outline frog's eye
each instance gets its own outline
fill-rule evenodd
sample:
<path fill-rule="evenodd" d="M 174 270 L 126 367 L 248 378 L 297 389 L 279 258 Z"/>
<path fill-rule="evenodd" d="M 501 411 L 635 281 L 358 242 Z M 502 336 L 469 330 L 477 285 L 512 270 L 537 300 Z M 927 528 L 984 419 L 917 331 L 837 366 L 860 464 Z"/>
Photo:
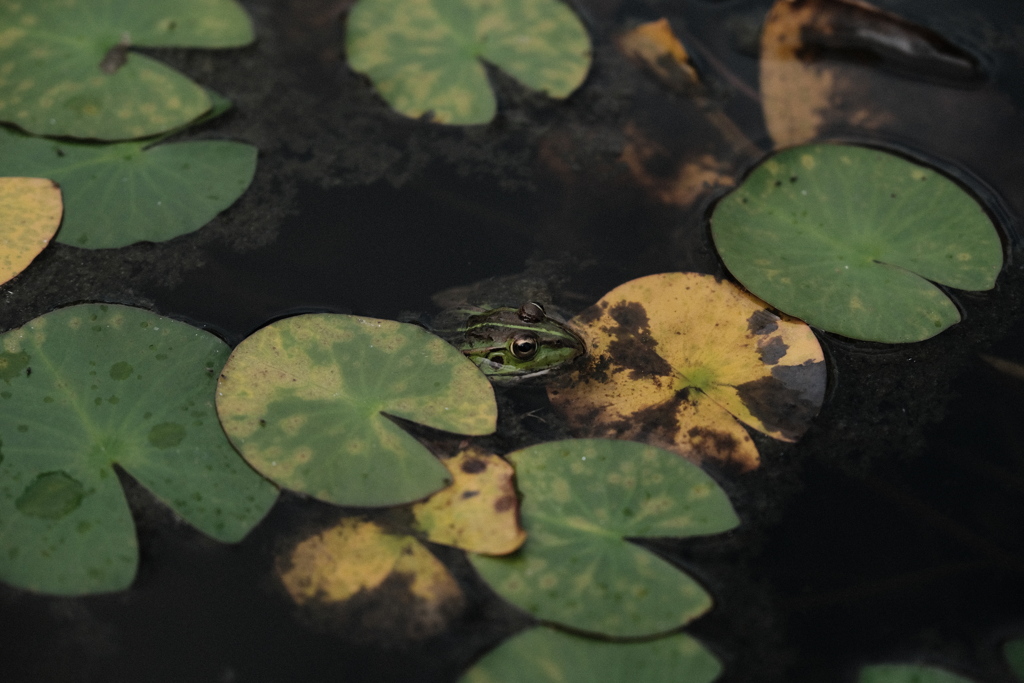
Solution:
<path fill-rule="evenodd" d="M 514 338 L 511 345 L 511 352 L 517 359 L 526 361 L 532 359 L 536 354 L 538 350 L 538 342 L 535 335 L 527 333 L 523 333 Z"/>
<path fill-rule="evenodd" d="M 535 323 L 540 322 L 545 318 L 546 314 L 545 310 L 541 304 L 534 302 L 528 302 L 519 307 L 517 314 L 521 321 L 529 323 Z"/>

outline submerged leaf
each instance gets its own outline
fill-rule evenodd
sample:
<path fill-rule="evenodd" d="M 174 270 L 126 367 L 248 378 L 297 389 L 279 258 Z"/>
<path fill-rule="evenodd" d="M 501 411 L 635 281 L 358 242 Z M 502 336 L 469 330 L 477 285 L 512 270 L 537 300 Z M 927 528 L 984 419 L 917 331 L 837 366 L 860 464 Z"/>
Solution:
<path fill-rule="evenodd" d="M 862 667 L 858 679 L 858 683 L 976 683 L 971 679 L 957 675 L 939 667 L 916 664 L 880 664 Z"/>
<path fill-rule="evenodd" d="M 254 39 L 248 16 L 235 0 L 165 0 L 161 2 L 38 0 L 22 2 L 0 1 L 0 90 L 0 120 L 9 121 L 34 134 L 110 140 L 145 137 L 173 129 L 196 118 L 211 108 L 211 100 L 203 88 L 156 60 L 132 51 L 132 47 L 191 47 L 214 48 L 243 46 Z"/>
<path fill-rule="evenodd" d="M 620 683 L 633 680 L 644 683 L 711 683 L 723 670 L 718 660 L 695 639 L 685 634 L 676 634 L 650 642 L 630 643 L 604 642 L 573 635 L 544 627 L 535 627 L 511 638 L 486 655 L 459 679 L 459 683 Z"/>
<path fill-rule="evenodd" d="M 630 58 L 639 62 L 652 72 L 661 82 L 675 91 L 683 93 L 693 92 L 701 87 L 700 79 L 685 48 L 672 30 L 671 26 L 665 17 L 657 20 L 641 24 L 619 36 L 617 42 L 620 50 Z"/>
<path fill-rule="evenodd" d="M 1007 641 L 1003 646 L 1003 653 L 1008 665 L 1019 680 L 1024 681 L 1024 638 L 1019 638 Z"/>
<path fill-rule="evenodd" d="M 86 304 L 54 311 L 0 336 L 3 351 L 0 355 L 0 579 L 18 587 L 58 594 L 78 594 L 118 590 L 127 587 L 135 575 L 138 553 L 131 515 L 112 466 L 116 463 L 194 527 L 226 543 L 240 540 L 266 513 L 278 491 L 244 464 L 223 435 L 213 406 L 215 379 L 228 354 L 228 347 L 213 335 L 144 310 L 114 305 Z"/>
<path fill-rule="evenodd" d="M 0 177 L 0 283 L 5 283 L 24 270 L 49 243 L 60 225 L 63 208 L 60 188 L 48 179 L 21 177 Z"/>
<path fill-rule="evenodd" d="M 149 146 L 147 141 L 107 144 L 75 143 L 34 138 L 0 127 L 0 175 L 27 175 L 50 178 L 61 186 L 66 207 L 65 219 L 56 241 L 78 247 L 91 248 L 114 248 L 142 241 L 163 241 L 197 230 L 235 202 L 248 187 L 255 173 L 257 150 L 251 145 L 230 141 L 192 141 Z"/>
<path fill-rule="evenodd" d="M 393 416 L 449 432 L 472 435 L 490 434 L 495 428 L 496 406 L 490 382 L 458 350 L 416 325 L 337 314 L 311 314 L 287 318 L 268 325 L 237 345 L 220 377 L 217 406 L 226 433 L 245 458 L 261 473 L 283 486 L 338 505 L 392 505 L 420 500 L 450 482 L 446 468 L 419 442 L 387 416 Z"/>
<path fill-rule="evenodd" d="M 934 283 L 974 291 L 991 289 L 1002 266 L 1002 248 L 997 230 L 981 206 L 958 185 L 935 171 L 882 151 L 848 145 L 812 145 L 782 151 L 761 164 L 739 187 L 720 201 L 712 214 L 712 235 L 724 263 L 743 285 L 770 304 L 817 327 L 850 337 L 882 342 L 908 342 L 928 339 L 961 319 L 957 308 Z"/>
<path fill-rule="evenodd" d="M 344 613 L 345 609 L 369 611 L 374 605 L 367 604 L 370 600 L 391 606 L 388 610 L 378 609 L 377 626 L 408 636 L 428 636 L 442 630 L 451 617 L 461 611 L 465 601 L 461 588 L 442 563 L 413 537 L 388 534 L 375 523 L 345 518 L 337 525 L 298 543 L 279 564 L 279 577 L 292 599 L 300 605 L 312 605 Z M 362 598 L 361 604 L 345 604 L 358 596 Z"/>
<path fill-rule="evenodd" d="M 553 405 L 566 416 L 575 434 L 631 439 L 654 443 L 696 460 L 707 457 L 733 462 L 746 470 L 758 466 L 757 449 L 738 420 L 775 438 L 794 442 L 804 433 L 823 402 L 826 377 L 822 351 L 812 331 L 802 322 L 773 314 L 760 301 L 730 283 L 697 273 L 667 273 L 635 279 L 609 292 L 599 302 L 569 322 L 587 339 L 590 361 L 547 389 Z"/>
<path fill-rule="evenodd" d="M 565 98 L 583 82 L 590 65 L 591 41 L 576 15 L 560 0 L 358 0 L 347 20 L 346 46 L 350 67 L 368 76 L 381 96 L 398 112 L 409 117 L 431 116 L 434 122 L 463 125 L 487 123 L 494 117 L 496 106 L 482 61 L 493 64 L 530 88 L 543 91 L 554 98 Z"/>
<path fill-rule="evenodd" d="M 698 467 L 666 451 L 634 442 L 605 440 L 569 440 L 539 444 L 507 455 L 516 470 L 517 485 L 523 496 L 521 518 L 529 537 L 523 547 L 513 555 L 503 557 L 469 556 L 484 580 L 503 597 L 538 618 L 583 631 L 618 636 L 651 635 L 679 627 L 709 610 L 712 600 L 694 579 L 649 551 L 628 542 L 627 538 L 682 537 L 720 533 L 737 525 L 739 521 L 723 490 Z"/>
<path fill-rule="evenodd" d="M 468 445 L 454 456 L 441 460 L 452 476 L 453 483 L 412 508 L 416 528 L 424 533 L 427 540 L 477 553 L 499 555 L 511 553 L 521 546 L 525 539 L 525 533 L 518 525 L 518 504 L 512 480 L 514 470 L 505 460 L 476 446 Z"/>

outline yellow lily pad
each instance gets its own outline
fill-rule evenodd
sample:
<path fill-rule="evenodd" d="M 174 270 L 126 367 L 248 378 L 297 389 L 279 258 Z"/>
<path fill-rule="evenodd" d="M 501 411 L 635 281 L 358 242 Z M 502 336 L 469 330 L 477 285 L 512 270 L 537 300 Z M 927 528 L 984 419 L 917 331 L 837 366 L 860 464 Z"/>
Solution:
<path fill-rule="evenodd" d="M 804 433 L 823 402 L 826 377 L 822 349 L 806 323 L 770 312 L 764 303 L 733 284 L 697 273 L 665 273 L 632 280 L 609 292 L 599 302 L 569 322 L 584 338 L 591 353 L 588 361 L 547 389 L 553 405 L 565 415 L 576 435 L 635 439 L 658 445 L 695 460 L 708 457 L 733 463 L 750 470 L 760 463 L 756 448 L 741 423 L 782 441 L 795 441 Z"/>
<path fill-rule="evenodd" d="M 527 537 L 518 522 L 519 507 L 513 482 L 513 467 L 500 457 L 473 445 L 467 445 L 454 456 L 441 460 L 454 479 L 451 485 L 412 507 L 416 528 L 424 533 L 427 540 L 481 554 L 500 555 L 511 553 L 520 547 Z"/>
<path fill-rule="evenodd" d="M 374 613 L 377 626 L 406 635 L 426 636 L 442 630 L 449 620 L 463 608 L 465 601 L 460 587 L 442 563 L 415 539 L 409 536 L 390 534 L 373 522 L 348 517 L 335 526 L 301 541 L 279 562 L 278 576 L 290 596 L 299 605 L 324 607 L 343 613 L 349 608 Z M 365 598 L 355 605 L 357 595 Z"/>
<path fill-rule="evenodd" d="M 42 178 L 5 177 L 0 179 L 0 284 L 8 281 L 24 270 L 49 243 L 60 225 L 63 209 L 60 188 L 50 180 Z"/>

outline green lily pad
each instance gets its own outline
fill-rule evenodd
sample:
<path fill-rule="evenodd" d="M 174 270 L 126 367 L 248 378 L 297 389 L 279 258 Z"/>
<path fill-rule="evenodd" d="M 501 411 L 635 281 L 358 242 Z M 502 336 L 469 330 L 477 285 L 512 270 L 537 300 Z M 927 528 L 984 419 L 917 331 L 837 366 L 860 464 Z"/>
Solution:
<path fill-rule="evenodd" d="M 483 3 L 470 0 L 359 0 L 348 16 L 346 42 L 349 66 L 369 77 L 380 94 L 394 110 L 408 117 L 430 116 L 437 123 L 467 125 L 488 123 L 495 115 L 496 105 L 481 59 L 498 67 L 526 86 L 557 98 L 567 98 L 584 80 L 591 62 L 591 44 L 585 29 L 570 8 L 558 0 L 491 0 Z"/>
<path fill-rule="evenodd" d="M 1024 638 L 1018 638 L 1006 642 L 1003 647 L 1004 656 L 1010 668 L 1020 681 L 1024 681 Z"/>
<path fill-rule="evenodd" d="M 724 491 L 697 466 L 672 453 L 636 442 L 595 439 L 580 439 L 539 444 L 507 455 L 515 467 L 517 484 L 522 495 L 521 522 L 529 537 L 518 552 L 505 557 L 469 556 L 481 576 L 498 594 L 536 617 L 582 631 L 618 636 L 643 636 L 675 629 L 709 610 L 712 600 L 694 579 L 646 549 L 628 542 L 626 538 L 695 536 L 718 533 L 735 527 L 739 521 Z"/>
<path fill-rule="evenodd" d="M 915 664 L 881 664 L 863 667 L 860 672 L 857 683 L 975 683 L 972 679 L 957 675 L 939 667 Z"/>
<path fill-rule="evenodd" d="M 131 514 L 112 466 L 116 463 L 197 529 L 223 542 L 237 542 L 263 517 L 276 498 L 277 490 L 239 459 L 221 430 L 214 407 L 215 378 L 228 355 L 228 347 L 213 335 L 144 310 L 118 305 L 84 304 L 51 312 L 0 336 L 0 580 L 27 589 L 67 595 L 119 590 L 129 586 L 136 572 L 138 552 Z"/>
<path fill-rule="evenodd" d="M 218 389 L 217 408 L 225 431 L 246 460 L 267 477 L 285 487 L 340 505 L 373 506 L 401 504 L 424 498 L 451 482 L 446 469 L 425 447 L 387 416 L 393 416 L 441 430 L 468 435 L 485 435 L 495 430 L 496 405 L 491 384 L 458 350 L 416 325 L 338 314 L 311 314 L 282 319 L 263 328 L 237 345 L 222 373 Z"/>
<path fill-rule="evenodd" d="M 625 681 L 641 681 L 645 683 L 708 683 L 718 677 L 722 669 L 720 662 L 696 640 L 686 634 L 677 634 L 649 642 L 633 643 L 601 642 L 543 627 L 537 627 L 514 636 L 486 655 L 459 679 L 459 683 L 619 683 Z"/>
<path fill-rule="evenodd" d="M 235 0 L 164 0 L 160 2 L 138 2 L 134 0 L 33 0 L 29 2 L 0 2 L 0 118 L 35 134 L 111 140 L 146 137 L 184 125 L 211 109 L 211 100 L 203 88 L 176 71 L 151 58 L 131 51 L 130 47 L 173 47 L 226 48 L 250 44 L 254 36 L 248 16 Z"/>
<path fill-rule="evenodd" d="M 751 292 L 779 309 L 822 329 L 854 338 L 883 342 L 911 342 L 930 338 L 961 319 L 956 307 L 936 284 L 973 291 L 991 289 L 1002 266 L 1002 249 L 998 232 L 981 206 L 955 183 L 933 170 L 881 151 L 856 146 L 823 144 L 798 147 L 780 152 L 757 167 L 743 183 L 716 205 L 712 218 L 712 231 L 716 247 L 727 267 Z"/>
<path fill-rule="evenodd" d="M 154 145 L 146 141 L 107 144 L 79 143 L 33 138 L 0 126 L 0 174 L 51 178 L 61 186 L 65 205 L 64 219 L 55 241 L 74 246 L 88 248 L 114 248 L 142 241 L 163 241 L 197 230 L 236 201 L 251 183 L 255 173 L 257 150 L 254 146 L 234 141 L 193 141 Z"/>

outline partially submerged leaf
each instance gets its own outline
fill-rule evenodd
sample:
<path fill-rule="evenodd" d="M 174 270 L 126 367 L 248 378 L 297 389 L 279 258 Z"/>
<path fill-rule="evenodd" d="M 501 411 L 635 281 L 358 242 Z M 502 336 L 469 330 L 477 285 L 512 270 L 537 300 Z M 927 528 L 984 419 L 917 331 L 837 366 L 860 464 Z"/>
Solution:
<path fill-rule="evenodd" d="M 8 281 L 24 270 L 49 243 L 60 225 L 63 208 L 60 188 L 51 181 L 43 178 L 15 177 L 0 177 L 0 284 Z"/>
<path fill-rule="evenodd" d="M 560 0 L 440 0 L 358 0 L 347 20 L 346 47 L 350 68 L 368 76 L 381 96 L 398 112 L 408 117 L 430 116 L 434 122 L 463 125 L 488 123 L 495 115 L 495 101 L 481 59 L 496 66 L 530 88 L 540 90 L 555 98 L 566 98 L 583 82 L 590 65 L 591 46 L 588 34 L 574 13 Z"/>
<path fill-rule="evenodd" d="M 953 673 L 939 667 L 917 664 L 880 664 L 862 667 L 858 679 L 858 683 L 975 683 L 973 680 Z"/>
<path fill-rule="evenodd" d="M 686 93 L 698 90 L 701 86 L 700 79 L 685 48 L 673 31 L 667 19 L 663 18 L 641 24 L 618 36 L 617 41 L 620 50 L 629 57 L 645 66 L 664 84 L 677 92 Z"/>
<path fill-rule="evenodd" d="M 377 626 L 402 635 L 427 636 L 442 630 L 451 617 L 461 611 L 465 601 L 461 588 L 442 563 L 413 537 L 389 534 L 372 522 L 348 518 L 331 528 L 303 540 L 279 564 L 278 575 L 292 599 L 300 605 L 314 605 L 343 612 L 346 608 L 368 610 L 367 602 L 374 597 L 381 603 L 387 602 L 392 608 L 376 616 L 388 622 Z M 363 598 L 361 605 L 345 605 L 357 596 Z"/>
<path fill-rule="evenodd" d="M 597 641 L 543 627 L 535 627 L 519 634 L 506 641 L 483 657 L 459 679 L 459 683 L 620 683 L 633 680 L 644 683 L 709 683 L 718 677 L 722 669 L 718 660 L 695 639 L 685 634 L 676 634 L 648 642 L 621 643 Z"/>
<path fill-rule="evenodd" d="M 957 308 L 935 284 L 975 291 L 991 289 L 1002 266 L 1002 247 L 995 227 L 981 206 L 954 182 L 933 170 L 885 152 L 852 145 L 811 145 L 779 152 L 756 168 L 740 187 L 719 201 L 711 218 L 714 243 L 727 267 L 745 287 L 768 303 L 819 328 L 854 338 L 883 342 L 911 342 L 930 338 L 961 319 Z"/>
<path fill-rule="evenodd" d="M 436 493 L 427 500 L 412 507 L 416 528 L 424 533 L 427 540 L 481 554 L 502 555 L 513 552 L 522 545 L 526 536 L 518 523 L 518 503 L 512 479 L 514 474 L 511 466 L 500 457 L 468 444 L 454 456 L 442 459 L 453 480 L 452 484 Z"/>
<path fill-rule="evenodd" d="M 203 88 L 158 61 L 129 50 L 133 47 L 191 47 L 214 48 L 243 46 L 253 40 L 252 24 L 236 0 L 166 0 L 162 2 L 38 0 L 15 2 L 0 2 L 0 105 L 0 120 L 11 122 L 34 134 L 110 140 L 144 137 L 170 130 L 196 118 L 211 108 L 211 100 Z"/>
<path fill-rule="evenodd" d="M 626 538 L 681 537 L 719 533 L 737 526 L 738 519 L 725 494 L 714 481 L 693 464 L 661 449 L 626 441 L 580 439 L 543 443 L 507 455 L 515 467 L 518 487 L 523 496 L 521 515 L 528 537 L 522 549 L 505 557 L 469 556 L 484 580 L 501 596 L 538 618 L 583 631 L 618 636 L 641 636 L 664 632 L 682 625 L 708 611 L 712 600 L 694 579 L 647 550 L 628 542 Z"/>
<path fill-rule="evenodd" d="M 224 429 L 239 451 L 258 471 L 283 486 L 338 505 L 392 505 L 420 500 L 450 482 L 447 470 L 427 449 L 386 415 L 459 434 L 482 435 L 495 430 L 496 406 L 490 382 L 458 350 L 416 325 L 337 314 L 311 314 L 287 318 L 268 325 L 241 342 L 232 353 L 219 381 L 217 406 Z"/>
<path fill-rule="evenodd" d="M 244 464 L 223 435 L 213 406 L 215 379 L 228 354 L 228 347 L 214 335 L 140 309 L 113 305 L 85 304 L 54 311 L 0 336 L 0 431 L 3 441 L 0 462 L 0 580 L 22 588 L 66 595 L 120 590 L 128 586 L 135 575 L 138 552 L 131 515 L 112 465 L 119 465 L 194 527 L 226 543 L 240 540 L 266 513 L 278 491 Z"/>
<path fill-rule="evenodd" d="M 803 144 L 817 137 L 830 122 L 843 121 L 870 129 L 886 123 L 891 115 L 875 111 L 858 90 L 855 82 L 859 74 L 856 64 L 843 65 L 842 58 L 864 61 L 865 56 L 874 65 L 920 78 L 957 83 L 972 83 L 978 80 L 978 68 L 973 58 L 938 35 L 860 0 L 777 0 L 766 18 L 761 35 L 760 86 L 766 127 L 777 148 Z"/>
<path fill-rule="evenodd" d="M 1024 681 L 1024 638 L 1017 638 L 1007 641 L 1003 646 L 1003 653 L 1008 665 L 1019 680 Z"/>
<path fill-rule="evenodd" d="M 659 166 L 665 152 L 658 144 L 647 138 L 643 132 L 634 125 L 628 125 L 626 129 L 626 140 L 620 159 L 639 183 L 650 189 L 662 203 L 689 206 L 713 189 L 734 186 L 735 181 L 731 174 L 732 166 L 708 153 L 684 159 L 677 167 L 672 175 L 652 172 L 650 166 Z"/>
<path fill-rule="evenodd" d="M 146 141 L 101 145 L 34 138 L 0 127 L 0 175 L 26 175 L 50 178 L 61 186 L 66 207 L 64 223 L 57 239 L 61 243 L 87 248 L 114 248 L 142 241 L 163 241 L 197 230 L 237 200 L 250 184 L 255 172 L 257 153 L 255 146 L 231 141 L 192 141 L 149 146 Z"/>
<path fill-rule="evenodd" d="M 738 420 L 775 438 L 793 442 L 804 433 L 823 402 L 826 377 L 822 351 L 812 331 L 802 322 L 770 313 L 763 303 L 730 283 L 697 273 L 667 273 L 632 280 L 607 293 L 599 302 L 569 322 L 587 340 L 590 360 L 562 381 L 549 384 L 548 392 L 553 405 L 565 415 L 575 434 L 640 440 L 661 446 L 698 461 L 706 457 L 733 462 L 748 470 L 759 463 L 756 447 Z"/>

